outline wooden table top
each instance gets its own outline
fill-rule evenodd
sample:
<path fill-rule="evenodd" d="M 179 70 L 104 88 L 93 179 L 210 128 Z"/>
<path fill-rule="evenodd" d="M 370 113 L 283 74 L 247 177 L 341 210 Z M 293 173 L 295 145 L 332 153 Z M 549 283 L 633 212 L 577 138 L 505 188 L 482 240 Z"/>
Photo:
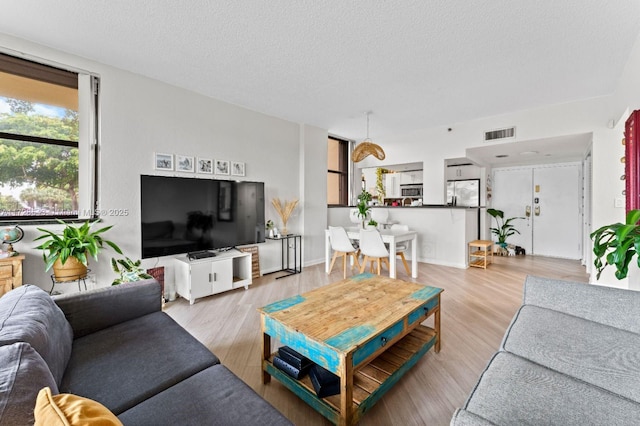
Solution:
<path fill-rule="evenodd" d="M 366 273 L 351 277 L 287 299 L 267 305 L 259 310 L 262 314 L 272 318 L 291 330 L 303 334 L 308 338 L 332 347 L 338 352 L 349 352 L 381 331 L 385 330 L 421 306 L 427 301 L 439 295 L 442 289 Z"/>

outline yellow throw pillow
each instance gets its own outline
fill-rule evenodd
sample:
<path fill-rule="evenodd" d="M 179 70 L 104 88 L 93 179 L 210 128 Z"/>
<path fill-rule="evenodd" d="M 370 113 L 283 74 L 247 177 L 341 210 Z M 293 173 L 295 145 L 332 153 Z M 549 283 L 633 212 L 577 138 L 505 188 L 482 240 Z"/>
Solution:
<path fill-rule="evenodd" d="M 71 394 L 64 394 L 52 395 L 49 387 L 44 387 L 39 393 L 37 398 L 34 412 L 35 420 L 35 426 L 71 426 L 91 424 L 93 426 L 123 426 L 116 416 L 101 404 L 90 399 Z"/>

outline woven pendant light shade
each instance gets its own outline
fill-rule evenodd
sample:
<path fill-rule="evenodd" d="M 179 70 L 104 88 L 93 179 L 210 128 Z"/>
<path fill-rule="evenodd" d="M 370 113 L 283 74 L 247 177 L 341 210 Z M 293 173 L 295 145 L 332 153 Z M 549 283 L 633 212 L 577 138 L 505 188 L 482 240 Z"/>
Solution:
<path fill-rule="evenodd" d="M 369 142 L 364 141 L 356 146 L 352 154 L 352 162 L 359 162 L 368 156 L 372 155 L 379 160 L 385 160 L 385 154 L 383 150 L 379 145 Z"/>
<path fill-rule="evenodd" d="M 370 111 L 366 112 L 367 126 L 367 136 L 365 140 L 356 146 L 356 147 L 352 153 L 352 161 L 356 163 L 361 161 L 368 156 L 372 155 L 379 160 L 385 160 L 385 153 L 382 148 L 378 145 L 373 143 L 369 137 L 369 116 L 371 113 Z"/>

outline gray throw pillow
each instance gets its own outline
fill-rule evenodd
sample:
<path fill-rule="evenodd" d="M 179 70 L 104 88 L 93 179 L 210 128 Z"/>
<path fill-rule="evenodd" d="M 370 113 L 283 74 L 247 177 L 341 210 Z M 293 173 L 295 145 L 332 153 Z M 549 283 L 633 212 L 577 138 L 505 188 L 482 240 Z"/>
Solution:
<path fill-rule="evenodd" d="M 25 343 L 17 343 L 0 347 L 0 426 L 9 425 L 21 425 L 34 424 L 34 409 L 38 393 L 43 387 L 50 387 L 53 394 L 58 394 L 58 388 L 47 365 L 40 355 L 30 346 Z"/>
<path fill-rule="evenodd" d="M 0 345 L 6 345 L 21 342 L 26 342 L 42 357 L 48 366 L 57 384 L 59 385 L 70 357 L 72 348 L 73 332 L 63 313 L 48 294 L 37 286 L 25 285 L 12 290 L 0 298 Z"/>

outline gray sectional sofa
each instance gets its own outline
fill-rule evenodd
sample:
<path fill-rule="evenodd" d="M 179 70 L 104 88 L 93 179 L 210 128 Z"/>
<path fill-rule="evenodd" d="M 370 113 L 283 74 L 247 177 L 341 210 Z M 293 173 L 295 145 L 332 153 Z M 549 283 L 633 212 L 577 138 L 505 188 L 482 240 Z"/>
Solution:
<path fill-rule="evenodd" d="M 504 337 L 501 347 L 485 369 L 463 408 L 456 410 L 451 421 L 451 425 L 640 425 L 640 292 L 528 276 L 525 283 L 523 304 L 516 314 Z"/>
<path fill-rule="evenodd" d="M 33 411 L 38 391 L 44 387 L 49 386 L 53 393 L 71 393 L 98 401 L 110 410 L 126 425 L 287 425 L 292 424 L 255 392 L 221 364 L 218 358 L 161 310 L 161 290 L 157 281 L 149 280 L 52 298 L 37 286 L 28 285 L 15 289 L 0 298 L 0 425 L 20 425 L 33 424 Z"/>

